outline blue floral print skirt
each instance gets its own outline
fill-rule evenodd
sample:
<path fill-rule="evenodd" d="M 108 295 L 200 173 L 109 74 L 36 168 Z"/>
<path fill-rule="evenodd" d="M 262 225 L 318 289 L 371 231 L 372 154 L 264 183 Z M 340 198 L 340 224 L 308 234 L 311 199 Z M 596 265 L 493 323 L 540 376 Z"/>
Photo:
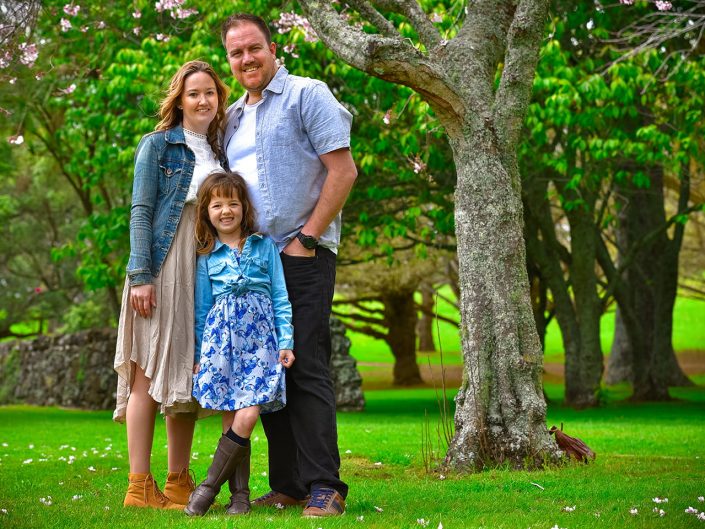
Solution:
<path fill-rule="evenodd" d="M 279 355 L 271 299 L 265 294 L 250 291 L 241 295 L 229 294 L 219 297 L 207 315 L 204 329 L 199 370 L 194 376 L 193 395 L 203 408 L 216 410 L 233 411 L 259 404 L 261 413 L 273 412 L 283 408 L 286 402 L 284 368 L 278 361 Z"/>

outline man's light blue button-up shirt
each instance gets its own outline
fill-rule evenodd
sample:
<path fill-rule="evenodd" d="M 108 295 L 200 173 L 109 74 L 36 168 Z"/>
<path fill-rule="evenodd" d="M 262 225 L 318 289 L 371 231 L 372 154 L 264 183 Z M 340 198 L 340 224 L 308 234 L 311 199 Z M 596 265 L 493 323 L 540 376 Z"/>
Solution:
<path fill-rule="evenodd" d="M 335 98 L 324 82 L 313 79 L 290 75 L 284 67 L 280 67 L 262 94 L 263 101 L 256 109 L 256 151 L 259 203 L 263 211 L 258 212 L 259 229 L 272 237 L 281 251 L 305 224 L 317 203 L 328 172 L 318 156 L 343 148 L 349 148 L 352 116 Z M 225 152 L 239 124 L 239 120 L 246 102 L 246 94 L 228 108 L 224 140 Z M 341 217 L 339 213 L 320 238 L 320 246 L 336 250 L 340 239 Z"/>

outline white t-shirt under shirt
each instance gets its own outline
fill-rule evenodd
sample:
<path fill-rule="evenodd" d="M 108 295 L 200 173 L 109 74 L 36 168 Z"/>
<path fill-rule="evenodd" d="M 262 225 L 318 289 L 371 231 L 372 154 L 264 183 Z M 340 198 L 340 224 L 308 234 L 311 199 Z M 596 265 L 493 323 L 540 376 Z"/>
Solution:
<path fill-rule="evenodd" d="M 215 171 L 223 170 L 222 169 L 207 139 L 206 135 L 196 133 L 184 128 L 184 134 L 187 145 L 195 154 L 195 164 L 192 178 L 186 198 L 186 202 L 191 202 L 195 201 L 199 187 L 208 175 Z"/>
<path fill-rule="evenodd" d="M 259 188 L 260 184 L 258 175 L 256 153 L 256 114 L 257 108 L 265 99 L 260 99 L 257 103 L 250 105 L 245 105 L 239 120 L 239 125 L 227 147 L 227 155 L 230 166 L 230 170 L 241 175 L 246 182 L 250 200 L 256 212 L 256 229 L 260 230 L 265 223 L 261 222 L 265 215 L 263 198 Z"/>

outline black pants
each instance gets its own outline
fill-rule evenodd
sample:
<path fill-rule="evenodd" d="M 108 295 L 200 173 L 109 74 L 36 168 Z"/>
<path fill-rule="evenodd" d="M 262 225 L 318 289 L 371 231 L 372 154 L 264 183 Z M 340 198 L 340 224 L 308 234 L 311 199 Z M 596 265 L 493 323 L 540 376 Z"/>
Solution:
<path fill-rule="evenodd" d="M 334 488 L 345 498 L 349 487 L 339 479 L 340 460 L 337 442 L 335 395 L 329 372 L 331 345 L 329 324 L 335 279 L 336 255 L 328 249 L 318 247 L 315 257 L 297 257 L 281 254 L 289 297 L 293 311 L 295 363 L 286 372 L 287 406 L 280 411 L 261 415 L 261 419 L 269 443 L 269 482 L 272 489 L 301 500 L 315 488 L 326 487 Z"/>

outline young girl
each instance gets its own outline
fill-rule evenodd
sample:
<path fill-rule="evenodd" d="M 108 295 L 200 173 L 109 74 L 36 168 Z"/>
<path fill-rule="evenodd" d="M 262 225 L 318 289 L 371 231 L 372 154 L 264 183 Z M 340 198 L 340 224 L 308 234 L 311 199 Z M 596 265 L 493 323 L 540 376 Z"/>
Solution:
<path fill-rule="evenodd" d="M 275 411 L 286 405 L 284 368 L 294 363 L 292 315 L 279 254 L 275 243 L 269 238 L 253 231 L 255 213 L 248 197 L 245 181 L 236 173 L 215 172 L 206 178 L 199 190 L 197 204 L 196 237 L 198 248 L 195 295 L 196 341 L 193 395 L 203 408 L 223 411 L 223 431 L 206 478 L 192 494 L 184 511 L 189 515 L 204 515 L 214 501 L 222 485 L 228 480 L 232 496 L 226 511 L 230 514 L 246 514 L 250 509 L 248 481 L 250 468 L 250 436 L 260 413 Z"/>

